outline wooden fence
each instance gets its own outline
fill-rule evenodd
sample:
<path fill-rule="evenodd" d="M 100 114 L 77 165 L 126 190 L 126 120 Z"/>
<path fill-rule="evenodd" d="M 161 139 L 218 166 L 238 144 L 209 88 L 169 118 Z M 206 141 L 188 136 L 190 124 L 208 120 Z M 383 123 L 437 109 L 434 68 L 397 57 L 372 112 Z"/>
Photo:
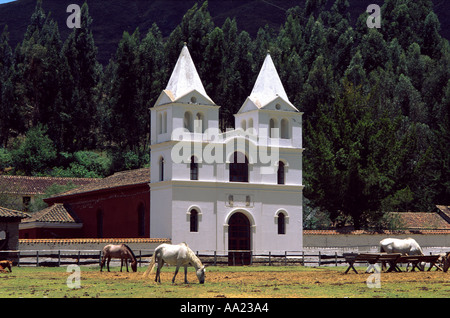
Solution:
<path fill-rule="evenodd" d="M 196 252 L 197 255 L 205 265 L 214 266 L 229 265 L 233 266 L 246 265 L 277 266 L 299 266 L 315 265 L 317 266 L 332 265 L 337 266 L 346 262 L 342 254 L 335 253 L 324 254 L 319 251 L 318 253 L 310 253 L 303 251 L 286 251 L 281 253 L 244 251 L 237 250 L 219 253 L 215 251 L 211 252 Z M 40 266 L 57 267 L 71 264 L 84 265 L 97 265 L 101 264 L 102 250 L 15 250 L 13 251 L 0 251 L 0 260 L 7 259 L 13 260 L 16 266 Z M 149 263 L 154 250 L 135 250 L 134 252 L 138 262 L 138 266 L 145 266 Z M 245 264 L 243 260 L 247 260 Z"/>

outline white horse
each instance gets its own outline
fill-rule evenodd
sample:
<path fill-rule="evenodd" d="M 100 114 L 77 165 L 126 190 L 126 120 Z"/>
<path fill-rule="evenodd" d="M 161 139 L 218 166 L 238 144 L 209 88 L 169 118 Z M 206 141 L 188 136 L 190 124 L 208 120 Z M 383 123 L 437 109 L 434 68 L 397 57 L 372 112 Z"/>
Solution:
<path fill-rule="evenodd" d="M 414 239 L 410 238 L 403 239 L 391 238 L 387 238 L 380 241 L 380 252 L 385 252 L 389 254 L 395 253 L 399 253 L 403 255 L 411 255 L 409 256 L 418 255 L 424 255 L 420 246 Z M 423 270 L 425 263 L 422 262 L 419 267 Z"/>
<path fill-rule="evenodd" d="M 174 282 L 180 266 L 183 266 L 185 271 L 185 282 L 187 285 L 187 266 L 192 265 L 195 269 L 200 284 L 203 284 L 205 280 L 205 267 L 200 260 L 188 246 L 186 243 L 181 243 L 177 245 L 165 244 L 159 245 L 155 250 L 151 259 L 150 265 L 142 277 L 146 277 L 153 272 L 157 261 L 158 264 L 155 278 L 155 282 L 160 282 L 160 273 L 165 261 L 170 265 L 176 265 L 176 269 L 172 281 L 173 284 Z"/>

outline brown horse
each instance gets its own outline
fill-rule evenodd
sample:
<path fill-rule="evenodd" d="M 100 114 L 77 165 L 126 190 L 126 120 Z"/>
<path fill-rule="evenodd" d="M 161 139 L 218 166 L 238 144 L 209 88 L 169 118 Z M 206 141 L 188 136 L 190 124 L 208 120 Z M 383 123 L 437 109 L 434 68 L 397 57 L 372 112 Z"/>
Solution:
<path fill-rule="evenodd" d="M 12 266 L 12 262 L 8 260 L 3 260 L 1 261 L 0 262 L 0 272 L 6 272 L 6 268 L 7 269 L 10 271 L 8 272 L 12 272 L 11 268 Z"/>
<path fill-rule="evenodd" d="M 447 272 L 450 266 L 450 252 L 447 252 L 444 258 L 443 265 L 443 271 L 446 272 Z"/>
<path fill-rule="evenodd" d="M 123 262 L 125 261 L 126 268 L 128 273 L 128 259 L 131 259 L 131 267 L 134 273 L 137 271 L 137 260 L 133 252 L 126 244 L 114 245 L 109 244 L 104 247 L 102 252 L 103 254 L 100 271 L 102 272 L 102 270 L 106 260 L 107 260 L 107 268 L 109 273 L 110 271 L 109 266 L 111 258 L 121 258 L 121 266 L 120 270 L 122 273 Z"/>

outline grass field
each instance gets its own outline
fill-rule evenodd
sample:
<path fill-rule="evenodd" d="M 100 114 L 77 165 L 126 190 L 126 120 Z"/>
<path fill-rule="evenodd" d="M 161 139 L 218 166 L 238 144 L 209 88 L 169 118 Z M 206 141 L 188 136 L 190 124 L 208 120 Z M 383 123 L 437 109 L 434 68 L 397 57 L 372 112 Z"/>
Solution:
<path fill-rule="evenodd" d="M 141 277 L 146 268 L 139 268 L 137 273 L 119 272 L 117 267 L 111 268 L 111 272 L 100 272 L 98 267 L 81 267 L 80 276 L 80 288 L 70 289 L 66 283 L 72 272 L 67 272 L 65 267 L 58 268 L 14 267 L 12 273 L 0 273 L 0 298 L 43 298 L 90 298 L 123 297 L 135 298 L 139 297 L 160 298 L 229 298 L 233 297 L 270 298 L 311 297 L 345 298 L 426 297 L 450 297 L 450 273 L 432 271 L 424 272 L 380 273 L 380 288 L 369 288 L 366 283 L 370 274 L 362 274 L 354 273 L 344 274 L 345 267 L 259 267 L 208 267 L 204 286 L 199 284 L 192 267 L 188 269 L 189 284 L 183 284 L 184 272 L 180 270 L 175 283 L 171 283 L 174 267 L 164 267 L 161 278 L 162 284 L 155 284 L 153 273 L 148 280 Z"/>

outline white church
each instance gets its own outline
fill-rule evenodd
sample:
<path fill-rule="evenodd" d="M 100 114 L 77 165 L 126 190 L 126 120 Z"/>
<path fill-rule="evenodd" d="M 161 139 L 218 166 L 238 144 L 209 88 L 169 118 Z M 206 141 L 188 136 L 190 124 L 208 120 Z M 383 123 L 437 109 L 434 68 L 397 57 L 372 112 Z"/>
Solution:
<path fill-rule="evenodd" d="M 235 116 L 235 130 L 219 131 L 219 108 L 209 96 L 205 90 L 186 45 L 184 45 L 166 88 L 160 95 L 151 111 L 151 132 L 150 237 L 170 238 L 174 244 L 185 242 L 195 251 L 215 251 L 221 253 L 233 250 L 258 252 L 265 251 L 298 251 L 302 249 L 302 114 L 289 100 L 270 55 L 266 57 L 252 91 Z"/>

